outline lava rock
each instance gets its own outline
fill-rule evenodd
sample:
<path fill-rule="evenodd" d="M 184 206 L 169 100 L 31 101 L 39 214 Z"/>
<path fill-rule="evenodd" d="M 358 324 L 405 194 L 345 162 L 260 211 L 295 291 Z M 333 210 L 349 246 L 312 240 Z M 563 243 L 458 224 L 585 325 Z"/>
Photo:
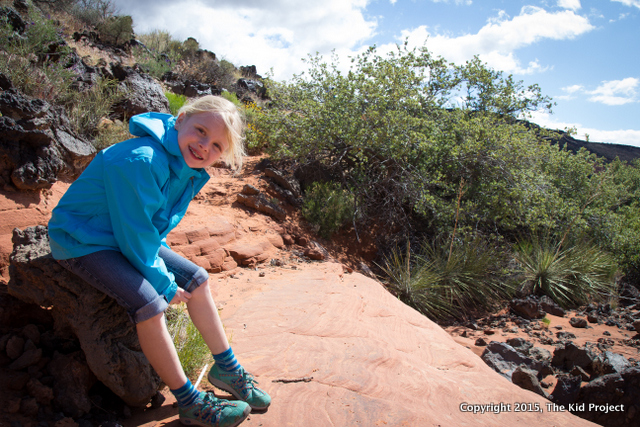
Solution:
<path fill-rule="evenodd" d="M 49 307 L 57 330 L 71 330 L 79 340 L 85 355 L 88 366 L 98 379 L 131 406 L 142 406 L 150 401 L 161 381 L 141 351 L 134 325 L 131 321 L 125 309 L 113 299 L 87 284 L 80 278 L 63 268 L 51 257 L 46 226 L 37 226 L 21 230 L 15 229 L 13 236 L 14 249 L 10 258 L 10 268 L 11 278 L 7 287 L 10 294 L 25 301 L 37 304 L 43 307 Z M 54 376 L 56 370 L 48 369 Z"/>

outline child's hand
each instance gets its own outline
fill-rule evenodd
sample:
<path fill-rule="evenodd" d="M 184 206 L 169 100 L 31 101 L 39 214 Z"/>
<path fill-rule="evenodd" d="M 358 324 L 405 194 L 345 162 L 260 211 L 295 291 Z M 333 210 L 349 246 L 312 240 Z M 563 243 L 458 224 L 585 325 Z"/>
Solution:
<path fill-rule="evenodd" d="M 170 303 L 171 304 L 178 304 L 182 302 L 188 302 L 191 297 L 190 293 L 178 287 L 177 291 Z"/>

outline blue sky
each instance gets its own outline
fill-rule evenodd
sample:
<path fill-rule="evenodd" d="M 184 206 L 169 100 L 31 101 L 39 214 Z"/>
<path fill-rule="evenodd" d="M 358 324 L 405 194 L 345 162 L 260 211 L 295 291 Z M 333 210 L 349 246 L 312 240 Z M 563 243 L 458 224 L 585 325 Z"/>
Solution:
<path fill-rule="evenodd" d="M 141 34 L 156 29 L 168 30 L 176 39 L 196 38 L 202 46 L 237 65 L 256 65 L 259 73 L 265 75 L 271 69 L 276 80 L 285 80 L 305 69 L 302 58 L 317 52 L 328 57 L 333 50 L 343 59 L 356 55 L 375 43 L 382 52 L 407 39 L 412 47 L 425 44 L 433 53 L 459 65 L 477 55 L 492 68 L 510 74 L 527 85 L 535 83 L 557 103 L 552 114 L 535 113 L 531 121 L 553 129 L 577 128 L 577 138 L 593 141 L 626 144 L 640 146 L 640 0 L 331 0 L 314 2 L 299 0 L 153 0 L 114 0 L 121 13 L 133 15 L 136 33 Z"/>

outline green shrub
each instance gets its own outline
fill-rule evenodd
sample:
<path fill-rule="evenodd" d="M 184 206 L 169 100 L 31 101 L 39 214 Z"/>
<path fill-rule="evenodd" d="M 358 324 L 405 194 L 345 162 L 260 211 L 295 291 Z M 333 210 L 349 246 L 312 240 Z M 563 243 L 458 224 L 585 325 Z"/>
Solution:
<path fill-rule="evenodd" d="M 193 380 L 197 373 L 212 357 L 210 351 L 201 335 L 185 311 L 184 303 L 175 307 L 171 306 L 166 311 L 167 326 L 172 339 L 178 353 L 179 358 L 186 375 Z"/>
<path fill-rule="evenodd" d="M 102 41 L 118 46 L 133 39 L 133 21 L 131 16 L 125 15 L 121 16 L 111 16 L 106 19 L 96 26 Z"/>
<path fill-rule="evenodd" d="M 521 242 L 516 246 L 515 259 L 518 266 L 516 270 L 522 277 L 521 288 L 528 292 L 540 295 L 547 295 L 563 307 L 574 307 L 588 302 L 605 300 L 615 294 L 615 284 L 614 277 L 617 270 L 616 264 L 611 256 L 592 244 L 583 242 L 563 248 L 559 244 L 547 239 L 535 239 L 531 242 Z"/>
<path fill-rule="evenodd" d="M 157 79 L 161 79 L 165 73 L 173 70 L 174 65 L 174 61 L 171 60 L 169 56 L 160 54 L 154 51 L 151 51 L 140 46 L 135 46 L 132 50 L 132 54 L 135 59 L 137 64 L 147 73 Z"/>
<path fill-rule="evenodd" d="M 109 0 L 73 0 L 72 4 L 68 9 L 69 13 L 90 27 L 96 27 L 110 17 L 115 15 L 116 11 L 116 7 L 113 1 Z"/>
<path fill-rule="evenodd" d="M 94 147 L 98 150 L 101 150 L 115 144 L 126 140 L 132 138 L 132 136 L 129 132 L 129 126 L 127 121 L 123 122 L 117 120 L 115 123 L 107 125 L 99 129 L 93 143 Z"/>
<path fill-rule="evenodd" d="M 165 96 L 166 96 L 169 102 L 170 111 L 174 116 L 177 115 L 179 109 L 185 104 L 187 100 L 186 96 L 177 94 L 170 92 L 165 92 Z"/>
<path fill-rule="evenodd" d="M 67 108 L 69 115 L 70 121 L 75 130 L 81 134 L 90 135 L 95 135 L 97 132 L 97 125 L 102 118 L 107 116 L 112 110 L 113 105 L 122 100 L 126 96 L 118 89 L 116 80 L 111 80 L 104 78 L 100 78 L 93 86 L 81 92 L 77 92 L 74 97 L 73 102 L 69 103 Z"/>
<path fill-rule="evenodd" d="M 55 103 L 67 103 L 73 96 L 72 84 L 77 77 L 72 68 L 67 68 L 67 55 L 71 54 L 71 49 L 67 46 L 60 47 L 58 44 L 61 40 L 55 23 L 33 12 L 30 17 L 33 21 L 26 29 L 22 35 L 17 34 L 6 19 L 0 19 L 0 50 L 4 52 L 0 56 L 0 71 L 9 77 L 13 84 L 27 95 Z M 55 49 L 49 48 L 56 45 Z"/>
<path fill-rule="evenodd" d="M 437 242 L 432 244 L 424 243 L 419 254 L 412 254 L 408 246 L 404 255 L 396 249 L 388 256 L 380 267 L 388 275 L 391 287 L 395 290 L 401 300 L 431 318 L 438 319 L 453 317 L 460 319 L 467 318 L 470 313 L 479 309 L 492 309 L 498 303 L 511 295 L 512 289 L 500 281 L 500 267 L 503 263 L 500 252 L 480 238 L 476 237 L 460 241 L 453 245 Z"/>
<path fill-rule="evenodd" d="M 302 210 L 303 217 L 316 226 L 318 234 L 324 238 L 328 238 L 335 232 L 353 218 L 354 212 L 354 205 L 353 196 L 347 191 L 341 188 L 339 184 L 315 182 L 305 195 Z"/>

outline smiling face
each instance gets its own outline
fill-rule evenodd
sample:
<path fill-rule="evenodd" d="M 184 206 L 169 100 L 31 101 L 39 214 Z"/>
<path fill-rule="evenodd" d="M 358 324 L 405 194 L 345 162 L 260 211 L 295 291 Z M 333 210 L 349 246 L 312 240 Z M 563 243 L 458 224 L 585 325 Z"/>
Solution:
<path fill-rule="evenodd" d="M 178 142 L 182 156 L 189 167 L 194 168 L 203 168 L 211 165 L 220 158 L 223 153 L 227 151 L 229 144 L 225 125 L 223 120 L 215 113 L 205 112 L 203 113 L 198 113 L 188 116 L 184 113 L 179 115 L 175 123 L 175 128 L 178 132 Z"/>

